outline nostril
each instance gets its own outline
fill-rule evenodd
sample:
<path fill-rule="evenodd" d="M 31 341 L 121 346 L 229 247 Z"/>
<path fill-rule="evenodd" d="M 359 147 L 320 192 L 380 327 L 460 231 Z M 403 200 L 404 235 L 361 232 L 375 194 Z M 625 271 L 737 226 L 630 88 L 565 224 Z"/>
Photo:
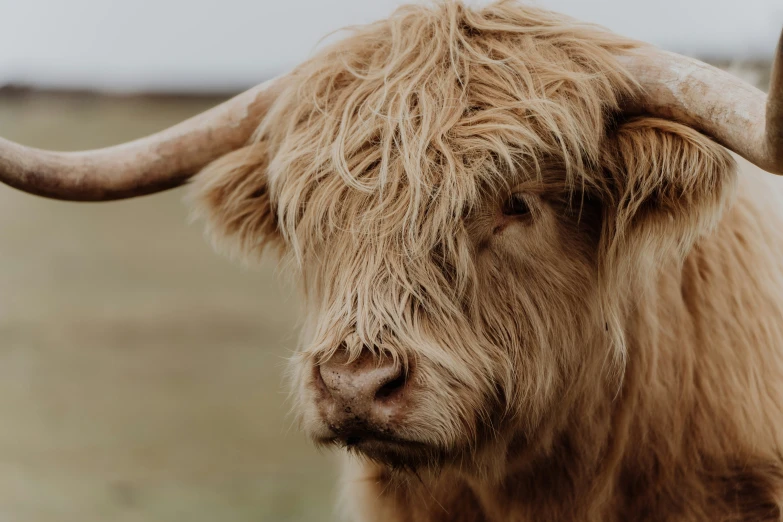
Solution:
<path fill-rule="evenodd" d="M 397 376 L 380 387 L 375 394 L 375 400 L 380 401 L 385 401 L 390 400 L 401 394 L 407 380 L 407 378 L 404 371 L 401 370 Z"/>

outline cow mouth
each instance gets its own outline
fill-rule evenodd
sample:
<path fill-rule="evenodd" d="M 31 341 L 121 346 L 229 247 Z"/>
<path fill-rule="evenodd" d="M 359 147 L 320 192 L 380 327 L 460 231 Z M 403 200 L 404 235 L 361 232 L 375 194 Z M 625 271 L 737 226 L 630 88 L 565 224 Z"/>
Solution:
<path fill-rule="evenodd" d="M 425 443 L 377 434 L 360 434 L 344 437 L 329 437 L 316 440 L 316 445 L 342 448 L 375 462 L 386 465 L 393 468 L 415 470 L 423 467 L 434 468 L 441 467 L 445 456 L 443 450 Z"/>

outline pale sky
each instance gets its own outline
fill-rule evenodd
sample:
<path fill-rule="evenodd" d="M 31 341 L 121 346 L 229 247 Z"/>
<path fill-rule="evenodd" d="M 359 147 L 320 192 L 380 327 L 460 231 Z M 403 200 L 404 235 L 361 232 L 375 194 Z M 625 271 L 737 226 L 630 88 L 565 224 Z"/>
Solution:
<path fill-rule="evenodd" d="M 42 86 L 125 90 L 148 89 L 234 89 L 244 87 L 288 69 L 311 54 L 322 37 L 346 25 L 369 22 L 388 15 L 402 0 L 0 0 L 0 84 L 15 82 Z M 606 26 L 615 31 L 674 51 L 710 57 L 740 58 L 772 56 L 783 22 L 783 0 L 538 0 L 532 3 Z"/>

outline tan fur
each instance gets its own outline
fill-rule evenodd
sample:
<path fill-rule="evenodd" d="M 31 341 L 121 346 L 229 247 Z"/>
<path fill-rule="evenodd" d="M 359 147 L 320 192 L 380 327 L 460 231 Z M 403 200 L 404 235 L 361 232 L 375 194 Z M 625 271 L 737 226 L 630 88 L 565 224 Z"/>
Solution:
<path fill-rule="evenodd" d="M 317 441 L 327 429 L 313 405 L 312 368 L 343 346 L 356 358 L 365 347 L 400 360 L 411 370 L 417 391 L 415 403 L 396 424 L 397 435 L 431 447 L 427 461 L 407 471 L 372 462 L 351 462 L 345 473 L 345 507 L 354 521 L 474 521 L 779 520 L 783 489 L 780 443 L 783 435 L 783 271 L 778 268 L 783 248 L 779 220 L 754 179 L 743 179 L 735 201 L 736 165 L 725 151 L 695 131 L 667 121 L 623 116 L 622 104 L 637 88 L 614 58 L 637 44 L 553 13 L 505 1 L 475 10 L 449 2 L 402 8 L 389 19 L 359 29 L 300 66 L 248 146 L 215 162 L 200 174 L 192 190 L 196 207 L 218 245 L 249 261 L 274 244 L 301 282 L 307 305 L 301 352 L 291 363 L 297 409 L 304 429 Z M 523 194 L 532 211 L 524 220 L 503 216 L 502 207 L 511 193 Z"/>

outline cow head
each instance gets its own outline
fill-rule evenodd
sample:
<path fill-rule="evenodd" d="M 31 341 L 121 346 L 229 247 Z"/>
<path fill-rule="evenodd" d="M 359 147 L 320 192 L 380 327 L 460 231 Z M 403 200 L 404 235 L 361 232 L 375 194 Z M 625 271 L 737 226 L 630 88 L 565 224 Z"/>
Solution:
<path fill-rule="evenodd" d="M 175 129 L 120 149 L 75 156 L 59 156 L 0 142 L 0 169 L 7 183 L 40 194 L 71 199 L 104 199 L 150 192 L 178 183 L 206 164 L 192 186 L 193 201 L 217 245 L 232 254 L 251 260 L 272 246 L 300 281 L 307 307 L 299 354 L 292 360 L 291 373 L 297 412 L 305 430 L 317 443 L 343 445 L 379 462 L 405 468 L 455 463 L 473 470 L 491 471 L 509 448 L 539 447 L 575 413 L 589 411 L 598 398 L 616 393 L 622 378 L 627 311 L 661 266 L 678 260 L 718 218 L 734 183 L 733 162 L 721 143 L 770 171 L 783 172 L 783 71 L 773 74 L 773 95 L 765 113 L 766 96 L 703 64 L 665 53 L 543 10 L 502 2 L 473 11 L 457 3 L 402 8 L 389 19 L 356 30 L 287 75 Z"/>

